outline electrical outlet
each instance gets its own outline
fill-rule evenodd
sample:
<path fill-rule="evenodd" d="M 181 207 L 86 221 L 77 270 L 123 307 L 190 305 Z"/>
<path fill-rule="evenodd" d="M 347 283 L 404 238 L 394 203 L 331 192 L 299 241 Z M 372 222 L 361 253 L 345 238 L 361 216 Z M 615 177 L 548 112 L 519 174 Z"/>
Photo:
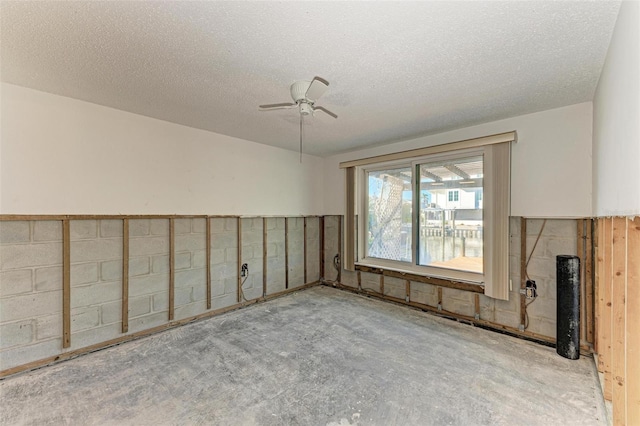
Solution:
<path fill-rule="evenodd" d="M 527 280 L 525 289 L 526 291 L 526 298 L 533 298 L 537 297 L 537 286 L 534 280 Z"/>
<path fill-rule="evenodd" d="M 243 263 L 241 267 L 241 277 L 246 277 L 248 274 L 248 265 L 247 263 Z"/>

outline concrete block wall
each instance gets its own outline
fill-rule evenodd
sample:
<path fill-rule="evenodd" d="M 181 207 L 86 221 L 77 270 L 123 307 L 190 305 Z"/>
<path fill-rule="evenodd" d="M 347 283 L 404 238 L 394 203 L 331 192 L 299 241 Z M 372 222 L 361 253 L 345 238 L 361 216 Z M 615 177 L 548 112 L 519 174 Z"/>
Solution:
<path fill-rule="evenodd" d="M 267 218 L 267 294 L 272 294 L 286 289 L 285 272 L 286 265 L 285 248 L 285 218 Z"/>
<path fill-rule="evenodd" d="M 289 270 L 288 277 L 288 284 L 289 288 L 293 288 L 298 287 L 304 284 L 304 218 L 288 218 L 288 266 Z"/>
<path fill-rule="evenodd" d="M 242 287 L 243 295 L 246 300 L 251 300 L 263 296 L 263 258 L 264 254 L 263 237 L 263 218 L 243 218 L 241 221 L 242 253 L 242 263 L 247 263 L 249 269 L 249 273 L 243 283 Z"/>
<path fill-rule="evenodd" d="M 238 218 L 211 218 L 211 275 L 212 297 L 212 308 L 217 309 L 230 306 L 238 302 L 237 290 L 238 252 Z"/>
<path fill-rule="evenodd" d="M 206 218 L 176 218 L 174 222 L 175 242 L 175 293 L 174 297 L 175 311 L 175 319 L 181 319 L 191 317 L 206 311 L 207 306 L 206 295 Z"/>
<path fill-rule="evenodd" d="M 0 225 L 0 370 L 27 363 L 58 354 L 62 347 L 62 264 L 63 260 L 62 239 L 62 221 L 2 221 Z"/>
<path fill-rule="evenodd" d="M 170 243 L 169 232 L 169 219 L 129 219 L 129 334 L 168 323 L 169 293 L 169 283 L 170 279 L 169 268 Z M 186 266 L 187 255 L 176 255 L 175 263 L 177 268 Z"/>
<path fill-rule="evenodd" d="M 528 307 L 528 331 L 555 339 L 556 331 L 556 255 L 577 255 L 577 221 L 570 219 L 549 219 L 546 223 L 528 266 L 528 276 L 537 283 L 538 297 Z M 496 300 L 480 294 L 480 319 L 511 327 L 517 329 L 520 325 L 520 217 L 511 217 L 510 222 L 510 277 L 512 284 L 508 301 Z M 442 288 L 442 309 L 451 312 L 470 317 L 475 316 L 475 294 L 468 292 L 447 288 Z M 339 235 L 338 221 L 340 217 L 328 215 L 325 219 L 325 279 L 334 280 L 333 256 L 337 253 Z M 435 307 L 439 304 L 436 286 L 411 281 L 410 301 Z M 405 280 L 384 277 L 384 295 L 405 299 Z M 527 219 L 527 256 L 531 253 L 544 219 Z M 380 275 L 362 272 L 360 277 L 362 289 L 380 292 Z M 358 287 L 357 273 L 343 270 L 341 283 L 354 288 Z"/>
<path fill-rule="evenodd" d="M 319 225 L 320 219 L 317 217 L 309 217 L 306 222 L 307 232 L 307 259 L 306 263 L 307 269 L 307 282 L 313 282 L 320 280 L 319 245 Z"/>
<path fill-rule="evenodd" d="M 334 259 L 335 255 L 341 253 L 341 246 L 342 242 L 341 237 L 341 228 L 342 216 L 325 216 L 324 221 L 324 270 L 323 276 L 325 280 L 331 281 L 336 280 L 338 273 L 334 267 Z M 345 276 L 345 271 L 342 269 L 342 275 Z"/>
<path fill-rule="evenodd" d="M 71 220 L 70 225 L 70 273 L 71 295 L 71 345 L 70 350 L 92 345 L 100 342 L 118 337 L 122 329 L 122 320 L 121 316 L 122 300 L 123 220 Z M 55 271 L 57 276 L 62 277 L 62 268 Z M 56 324 L 56 329 L 62 329 L 62 323 Z"/>

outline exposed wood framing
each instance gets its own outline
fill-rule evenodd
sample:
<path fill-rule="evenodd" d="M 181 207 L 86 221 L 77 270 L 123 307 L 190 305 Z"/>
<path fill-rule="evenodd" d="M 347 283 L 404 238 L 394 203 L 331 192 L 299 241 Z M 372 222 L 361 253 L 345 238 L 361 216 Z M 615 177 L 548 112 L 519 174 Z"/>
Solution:
<path fill-rule="evenodd" d="M 63 348 L 69 348 L 71 344 L 71 296 L 70 273 L 70 220 L 65 218 L 62 222 L 63 236 L 63 300 L 62 313 L 63 311 L 63 335 L 62 344 Z"/>
<path fill-rule="evenodd" d="M 343 235 L 342 216 L 337 216 L 338 220 L 338 254 L 340 262 L 340 266 L 338 269 L 337 281 L 339 282 L 343 281 L 341 280 L 342 272 L 343 254 L 342 250 L 343 246 Z"/>
<path fill-rule="evenodd" d="M 289 289 L 289 243 L 288 245 L 289 237 L 289 222 L 288 217 L 285 217 L 285 289 Z"/>
<path fill-rule="evenodd" d="M 474 301 L 474 308 L 475 318 L 478 319 L 480 318 L 480 296 L 479 294 L 475 294 Z"/>
<path fill-rule="evenodd" d="M 307 219 L 305 216 L 303 219 L 303 262 L 304 266 L 303 277 L 304 283 L 307 283 Z"/>
<path fill-rule="evenodd" d="M 442 301 L 443 303 L 442 287 L 437 287 L 438 308 L 439 310 L 443 310 L 443 306 Z"/>
<path fill-rule="evenodd" d="M 263 222 L 262 220 L 263 228 L 263 274 L 262 279 L 263 291 L 262 293 L 265 298 L 267 294 L 267 267 L 268 263 L 267 261 L 268 247 L 267 236 L 268 238 L 267 225 L 267 218 L 263 217 Z"/>
<path fill-rule="evenodd" d="M 383 275 L 396 278 L 429 284 L 437 286 L 457 289 L 477 293 L 483 293 L 483 287 L 476 284 L 426 276 L 401 272 L 379 268 L 375 268 L 362 265 L 356 265 L 356 270 L 359 271 Z"/>
<path fill-rule="evenodd" d="M 406 302 L 410 302 L 410 297 L 411 287 L 410 280 L 405 280 L 405 292 Z"/>
<path fill-rule="evenodd" d="M 612 327 L 612 303 L 611 299 L 612 291 L 612 243 L 613 237 L 612 230 L 613 220 L 609 218 L 604 220 L 604 258 L 602 282 L 603 301 L 601 316 L 602 322 L 601 345 L 599 356 L 603 363 L 604 385 L 604 398 L 611 401 L 612 395 L 611 366 L 611 349 Z"/>
<path fill-rule="evenodd" d="M 626 297 L 627 302 L 626 307 L 626 379 L 626 421 L 628 425 L 640 425 L 640 216 L 636 216 L 632 222 L 629 218 L 627 237 L 627 281 L 626 286 L 627 290 Z"/>
<path fill-rule="evenodd" d="M 206 299 L 207 297 L 206 306 L 207 310 L 211 309 L 212 305 L 212 292 L 211 269 L 211 218 L 205 218 L 206 224 L 206 275 Z"/>
<path fill-rule="evenodd" d="M 384 283 L 384 274 L 380 274 L 379 278 L 380 284 L 380 292 L 381 294 L 385 294 L 384 288 L 385 290 Z"/>
<path fill-rule="evenodd" d="M 242 222 L 240 217 L 236 217 L 237 223 L 237 302 L 241 303 L 243 298 L 242 283 L 241 268 L 242 270 L 242 240 L 241 236 L 242 228 Z"/>
<path fill-rule="evenodd" d="M 174 318 L 175 290 L 175 219 L 170 217 L 169 222 L 169 251 L 170 249 L 169 258 L 169 307 L 168 318 L 171 322 Z"/>
<path fill-rule="evenodd" d="M 585 294 L 586 314 L 586 321 L 587 325 L 586 334 L 586 341 L 594 345 L 594 281 L 594 269 L 593 265 L 594 249 L 593 239 L 594 235 L 593 228 L 593 220 L 587 218 L 586 223 L 586 244 L 585 279 L 586 290 Z"/>
<path fill-rule="evenodd" d="M 520 291 L 521 289 L 520 300 L 520 324 L 523 331 L 525 327 L 527 314 L 526 309 L 526 294 L 521 293 L 526 290 L 527 270 L 526 264 L 527 259 L 527 246 L 526 242 L 527 230 L 527 219 L 521 216 L 520 221 Z"/>
<path fill-rule="evenodd" d="M 208 311 L 198 315 L 175 321 L 155 327 L 130 334 L 89 346 L 70 351 L 43 359 L 0 371 L 0 379 L 19 373 L 43 367 L 55 363 L 73 358 L 105 348 L 151 335 L 196 321 L 239 309 L 279 297 L 314 286 L 320 285 L 320 281 L 316 281 L 295 288 L 282 291 L 272 294 L 266 297 L 255 299 L 248 302 L 240 303 L 223 308 Z"/>
<path fill-rule="evenodd" d="M 580 341 L 582 342 L 586 340 L 586 305 L 585 301 L 586 291 L 585 272 L 586 254 L 585 237 L 584 233 L 585 229 L 585 221 L 581 219 L 576 221 L 577 229 L 577 254 L 580 259 L 580 319 Z"/>
<path fill-rule="evenodd" d="M 626 302 L 625 298 L 626 288 L 626 280 L 627 242 L 626 238 L 627 228 L 627 219 L 616 217 L 613 221 L 612 271 L 612 292 L 611 296 L 612 310 L 611 370 L 613 425 L 626 425 L 626 406 L 625 402 L 626 390 L 626 373 L 625 326 Z"/>
<path fill-rule="evenodd" d="M 362 290 L 362 282 L 361 271 L 359 270 L 357 270 L 357 279 L 358 289 L 361 290 Z"/>
<path fill-rule="evenodd" d="M 122 256 L 123 254 L 122 271 L 122 301 L 121 305 L 122 313 L 121 312 L 122 320 L 121 329 L 123 334 L 128 332 L 128 322 L 129 300 L 129 219 L 125 218 L 123 221 L 123 249 Z"/>
<path fill-rule="evenodd" d="M 320 217 L 318 226 L 319 230 L 319 257 L 320 273 L 319 271 L 321 281 L 325 279 L 325 222 L 324 217 Z"/>

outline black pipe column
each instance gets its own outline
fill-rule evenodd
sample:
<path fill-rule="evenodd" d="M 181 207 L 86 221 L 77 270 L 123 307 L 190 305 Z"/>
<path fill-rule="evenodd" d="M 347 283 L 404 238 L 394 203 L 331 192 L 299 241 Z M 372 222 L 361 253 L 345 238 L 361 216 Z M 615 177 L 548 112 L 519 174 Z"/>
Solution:
<path fill-rule="evenodd" d="M 579 358 L 580 354 L 580 260 L 578 256 L 562 255 L 558 255 L 556 265 L 557 287 L 557 353 L 566 358 L 574 360 Z"/>

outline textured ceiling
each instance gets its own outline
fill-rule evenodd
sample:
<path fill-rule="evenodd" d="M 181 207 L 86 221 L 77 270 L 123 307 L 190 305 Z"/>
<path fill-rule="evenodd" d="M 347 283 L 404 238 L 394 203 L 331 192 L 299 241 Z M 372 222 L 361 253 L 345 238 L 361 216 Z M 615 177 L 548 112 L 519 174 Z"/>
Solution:
<path fill-rule="evenodd" d="M 298 150 L 297 110 L 258 111 L 258 104 L 290 102 L 289 86 L 293 81 L 321 76 L 330 82 L 330 88 L 318 103 L 340 115 L 337 120 L 319 112 L 307 122 L 305 152 L 322 156 L 585 101 L 592 100 L 617 15 L 619 2 L 328 2 L 52 2 L 1 2 L 1 75 L 3 81 L 287 149 Z"/>

